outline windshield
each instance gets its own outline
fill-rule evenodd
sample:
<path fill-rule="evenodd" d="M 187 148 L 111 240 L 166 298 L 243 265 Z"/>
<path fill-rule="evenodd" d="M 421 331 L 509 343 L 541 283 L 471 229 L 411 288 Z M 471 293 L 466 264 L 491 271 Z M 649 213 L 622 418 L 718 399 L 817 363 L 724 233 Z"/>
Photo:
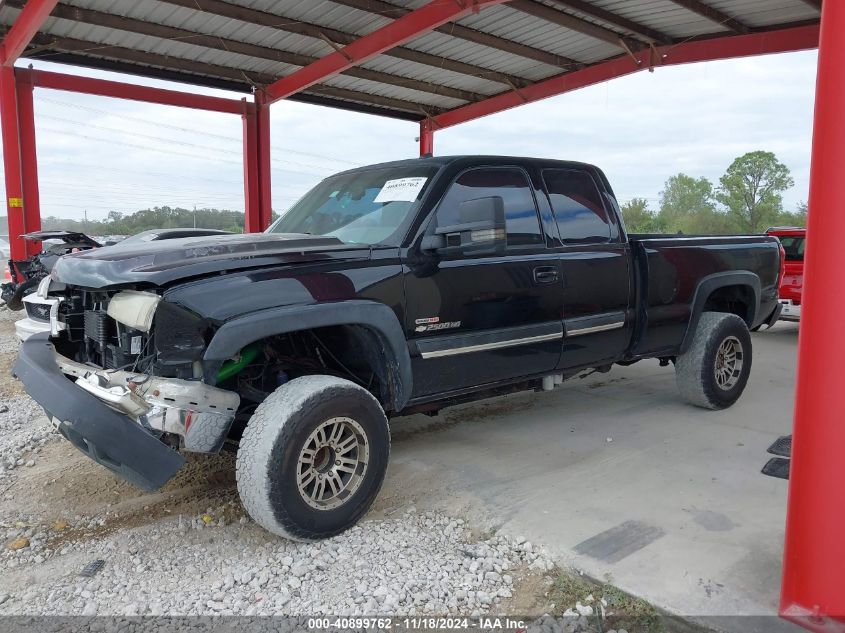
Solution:
<path fill-rule="evenodd" d="M 268 233 L 301 233 L 335 237 L 345 243 L 356 244 L 398 246 L 413 217 L 417 205 L 436 170 L 433 166 L 417 166 L 401 168 L 368 169 L 340 174 L 324 180 L 311 190 L 267 230 Z"/>

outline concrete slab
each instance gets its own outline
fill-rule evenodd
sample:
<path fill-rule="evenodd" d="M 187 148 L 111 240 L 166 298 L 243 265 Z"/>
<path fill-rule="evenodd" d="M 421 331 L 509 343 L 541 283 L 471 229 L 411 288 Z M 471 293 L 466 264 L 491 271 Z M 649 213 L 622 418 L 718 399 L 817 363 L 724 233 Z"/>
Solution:
<path fill-rule="evenodd" d="M 675 614 L 687 616 L 768 616 L 776 614 L 780 581 L 787 483 L 759 474 L 768 457 L 766 449 L 778 436 L 790 433 L 798 329 L 796 324 L 780 323 L 771 330 L 754 334 L 754 364 L 746 393 L 732 409 L 714 412 L 687 406 L 676 391 L 674 370 L 651 361 L 568 382 L 554 392 L 520 394 L 447 410 L 435 418 L 413 416 L 395 420 L 391 479 L 423 481 L 419 496 L 425 505 L 456 498 L 468 499 L 504 531 L 548 547 L 562 564 L 575 567 L 594 577 L 604 579 Z M 793 630 L 792 626 L 770 618 L 720 621 L 719 628 L 738 630 Z"/>

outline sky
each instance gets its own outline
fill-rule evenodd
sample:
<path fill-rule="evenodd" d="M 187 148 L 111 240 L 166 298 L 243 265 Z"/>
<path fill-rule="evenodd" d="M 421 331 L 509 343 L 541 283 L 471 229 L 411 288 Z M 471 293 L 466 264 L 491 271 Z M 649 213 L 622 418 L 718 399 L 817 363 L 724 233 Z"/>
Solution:
<path fill-rule="evenodd" d="M 434 137 L 436 155 L 480 153 L 535 156 L 591 162 L 605 170 L 621 202 L 641 196 L 656 210 L 664 181 L 678 172 L 710 178 L 715 183 L 736 156 L 758 149 L 771 151 L 791 169 L 796 185 L 783 196 L 787 211 L 807 199 L 816 52 L 811 51 L 663 68 L 624 77 L 437 132 Z M 112 210 L 127 213 L 152 206 L 211 207 L 244 210 L 240 118 L 236 116 L 40 89 L 35 92 L 36 122 L 42 216 L 99 219 Z M 292 102 L 278 102 L 271 109 L 273 208 L 281 213 L 323 177 L 351 167 L 418 155 L 417 124 Z M 175 84 L 38 62 L 34 67 L 179 89 Z M 193 87 L 194 92 L 239 98 L 243 95 Z"/>

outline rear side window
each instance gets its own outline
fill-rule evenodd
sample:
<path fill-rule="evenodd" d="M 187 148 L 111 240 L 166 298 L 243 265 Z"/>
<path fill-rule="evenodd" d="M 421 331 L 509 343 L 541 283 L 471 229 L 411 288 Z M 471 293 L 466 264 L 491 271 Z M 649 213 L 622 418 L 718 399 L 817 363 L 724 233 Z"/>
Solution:
<path fill-rule="evenodd" d="M 560 169 L 543 170 L 543 178 L 551 203 L 562 241 L 566 243 L 600 243 L 609 241 L 611 234 L 610 219 L 602 201 L 601 195 L 592 177 L 584 171 Z"/>
<path fill-rule="evenodd" d="M 779 239 L 785 251 L 785 259 L 788 261 L 803 261 L 804 257 L 804 252 L 805 238 L 802 236 L 780 236 Z"/>
<path fill-rule="evenodd" d="M 545 243 L 541 231 L 535 201 L 525 174 L 521 170 L 508 168 L 480 168 L 469 170 L 461 174 L 452 184 L 439 205 L 436 218 L 438 226 L 451 226 L 459 223 L 458 210 L 461 203 L 480 198 L 495 196 L 502 197 L 504 204 L 508 246 L 533 245 Z"/>

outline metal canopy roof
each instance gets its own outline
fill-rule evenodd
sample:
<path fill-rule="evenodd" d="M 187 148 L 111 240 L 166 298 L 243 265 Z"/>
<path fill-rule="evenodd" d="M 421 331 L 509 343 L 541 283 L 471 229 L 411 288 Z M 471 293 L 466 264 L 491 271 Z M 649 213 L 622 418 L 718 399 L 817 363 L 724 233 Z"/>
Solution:
<path fill-rule="evenodd" d="M 819 23 L 821 0 L 512 0 L 508 3 L 485 7 L 454 22 L 447 23 L 293 95 L 292 99 L 411 120 L 422 120 L 496 95 L 523 90 L 538 82 L 618 57 L 634 57 L 645 49 L 691 41 L 784 29 Z M 23 54 L 27 57 L 246 92 L 262 88 L 425 5 L 427 0 L 187 0 L 66 0 L 57 5 Z M 0 23 L 8 30 L 26 1 L 6 0 L 0 11 Z"/>

